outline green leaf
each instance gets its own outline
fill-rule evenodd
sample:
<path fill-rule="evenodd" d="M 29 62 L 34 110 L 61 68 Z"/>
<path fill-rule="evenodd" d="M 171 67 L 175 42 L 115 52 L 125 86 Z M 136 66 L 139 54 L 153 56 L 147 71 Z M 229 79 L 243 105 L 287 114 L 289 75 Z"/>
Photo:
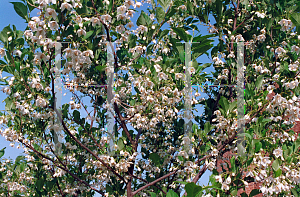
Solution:
<path fill-rule="evenodd" d="M 295 189 L 291 188 L 291 191 L 295 197 L 298 197 L 299 196 L 298 193 Z"/>
<path fill-rule="evenodd" d="M 184 161 L 184 160 L 183 156 L 178 156 L 178 158 L 180 161 Z"/>
<path fill-rule="evenodd" d="M 149 14 L 147 14 L 143 11 L 142 11 L 138 19 L 137 20 L 136 24 L 139 26 L 139 25 L 143 25 L 146 26 L 147 24 L 150 25 L 152 21 L 148 15 Z"/>
<path fill-rule="evenodd" d="M 263 81 L 263 77 L 261 74 L 257 79 L 255 83 L 255 87 L 256 85 L 257 89 L 261 89 L 260 88 L 262 85 Z"/>
<path fill-rule="evenodd" d="M 188 41 L 188 34 L 183 30 L 185 29 L 179 28 L 172 28 L 175 33 L 186 42 Z"/>
<path fill-rule="evenodd" d="M 160 34 L 159 38 L 161 38 L 168 34 L 169 32 L 169 30 L 163 30 Z"/>
<path fill-rule="evenodd" d="M 6 111 L 12 111 L 10 110 L 15 109 L 14 103 L 13 100 L 12 100 L 8 98 L 6 99 L 4 100 L 6 100 L 5 103 L 6 103 L 5 108 Z"/>
<path fill-rule="evenodd" d="M 152 21 L 148 14 L 143 11 L 142 12 L 142 13 L 145 19 L 147 25 L 149 25 L 153 22 Z"/>
<path fill-rule="evenodd" d="M 11 30 L 10 25 L 9 25 L 5 27 L 4 27 L 0 34 L 0 40 L 4 43 L 6 43 L 8 40 L 8 32 L 12 32 L 12 28 Z"/>
<path fill-rule="evenodd" d="M 169 6 L 171 2 L 171 0 L 158 0 L 157 2 L 161 5 L 164 10 L 166 11 Z"/>
<path fill-rule="evenodd" d="M 293 148 L 294 151 L 292 152 L 297 152 L 300 146 L 300 140 L 298 139 L 297 139 L 294 144 L 294 150 Z"/>
<path fill-rule="evenodd" d="M 18 72 L 20 72 L 20 62 L 19 61 L 15 61 L 15 66 L 17 67 L 15 67 Z"/>
<path fill-rule="evenodd" d="M 179 57 L 182 63 L 183 62 L 184 64 L 185 58 L 185 53 L 182 49 L 182 51 L 179 51 Z"/>
<path fill-rule="evenodd" d="M 194 8 L 193 4 L 189 1 L 187 1 L 187 10 L 192 16 L 194 13 Z M 188 22 L 188 24 L 189 24 L 189 23 Z"/>
<path fill-rule="evenodd" d="M 255 145 L 255 152 L 259 152 L 262 147 L 262 143 L 261 142 L 257 142 Z"/>
<path fill-rule="evenodd" d="M 154 192 L 150 192 L 151 197 L 157 197 L 157 196 Z"/>
<path fill-rule="evenodd" d="M 132 64 L 132 67 L 139 69 L 143 68 L 142 67 L 142 65 L 138 64 Z"/>
<path fill-rule="evenodd" d="M 46 184 L 47 191 L 50 192 L 53 188 L 55 184 L 56 180 L 55 179 L 51 181 L 47 181 Z"/>
<path fill-rule="evenodd" d="M 277 169 L 279 170 L 275 171 L 275 178 L 280 176 L 282 174 L 282 170 L 281 169 Z"/>
<path fill-rule="evenodd" d="M 236 159 L 233 155 L 231 159 L 230 158 L 231 168 L 234 173 L 236 169 L 235 161 Z"/>
<path fill-rule="evenodd" d="M 169 190 L 169 191 L 166 196 L 167 197 L 179 197 L 177 193 L 172 190 Z"/>
<path fill-rule="evenodd" d="M 5 146 L 4 148 L 0 150 L 0 158 L 4 155 L 5 151 L 3 151 L 7 148 Z"/>
<path fill-rule="evenodd" d="M 36 182 L 36 186 L 38 191 L 40 191 L 42 188 L 44 184 L 44 180 L 42 179 L 38 179 Z"/>
<path fill-rule="evenodd" d="M 274 160 L 272 164 L 272 167 L 274 171 L 278 171 L 276 170 L 280 169 L 279 161 L 278 160 Z"/>
<path fill-rule="evenodd" d="M 118 149 L 121 150 L 124 148 L 124 143 L 122 139 L 119 139 L 117 145 L 118 145 Z"/>
<path fill-rule="evenodd" d="M 136 46 L 137 37 L 135 35 L 131 34 L 128 36 L 128 44 L 129 48 L 132 48 Z"/>
<path fill-rule="evenodd" d="M 207 134 L 212 130 L 213 126 L 211 126 L 209 122 L 206 122 L 204 126 L 205 136 Z"/>
<path fill-rule="evenodd" d="M 242 197 L 248 197 L 248 196 L 245 192 L 239 195 Z"/>
<path fill-rule="evenodd" d="M 96 69 L 100 71 L 100 72 L 104 70 L 105 70 L 106 66 L 102 66 L 98 65 L 100 66 L 96 66 Z"/>
<path fill-rule="evenodd" d="M 92 36 L 92 33 L 93 35 L 94 31 L 88 31 L 84 37 L 82 38 L 85 40 Z"/>
<path fill-rule="evenodd" d="M 198 193 L 202 191 L 202 187 L 201 186 L 197 186 L 195 183 L 191 182 L 192 183 L 189 183 L 185 185 L 185 189 L 187 193 L 187 197 L 195 197 Z"/>
<path fill-rule="evenodd" d="M 185 185 L 189 183 L 190 182 L 179 181 L 175 181 L 173 182 L 179 183 Z"/>
<path fill-rule="evenodd" d="M 32 6 L 31 5 L 34 5 L 34 3 L 33 0 L 27 0 L 27 2 L 29 2 L 30 4 L 27 3 L 30 12 L 36 8 Z M 31 4 L 31 5 L 30 5 Z"/>
<path fill-rule="evenodd" d="M 231 190 L 231 194 L 234 196 L 237 196 L 237 190 L 236 189 L 232 191 Z"/>
<path fill-rule="evenodd" d="M 206 43 L 204 44 L 200 44 L 200 45 L 193 49 L 193 53 L 192 55 L 193 59 L 195 59 L 199 57 L 200 56 L 205 53 L 212 48 L 213 45 L 209 44 L 211 43 Z"/>
<path fill-rule="evenodd" d="M 28 15 L 27 10 L 26 4 L 25 6 L 23 3 L 19 2 L 9 2 L 12 3 L 14 5 L 14 9 L 18 15 L 22 17 L 22 18 L 26 20 L 27 18 L 27 13 Z"/>
<path fill-rule="evenodd" d="M 224 97 L 222 96 L 220 100 L 219 101 L 220 106 L 221 104 L 222 109 L 226 110 L 225 111 L 226 113 L 229 107 L 229 103 L 228 100 Z"/>
<path fill-rule="evenodd" d="M 75 120 L 75 121 L 79 121 L 80 119 L 80 112 L 76 110 L 73 111 L 73 116 Z"/>
<path fill-rule="evenodd" d="M 294 25 L 298 26 L 299 24 L 300 26 L 300 13 L 294 13 L 290 15 L 290 19 Z"/>
<path fill-rule="evenodd" d="M 150 160 L 156 165 L 159 165 L 161 160 L 160 156 L 156 153 L 151 153 L 149 156 Z"/>
<path fill-rule="evenodd" d="M 221 0 L 217 0 L 215 4 L 216 4 L 216 10 L 219 17 L 220 17 L 221 13 L 222 15 L 223 2 L 222 4 Z"/>

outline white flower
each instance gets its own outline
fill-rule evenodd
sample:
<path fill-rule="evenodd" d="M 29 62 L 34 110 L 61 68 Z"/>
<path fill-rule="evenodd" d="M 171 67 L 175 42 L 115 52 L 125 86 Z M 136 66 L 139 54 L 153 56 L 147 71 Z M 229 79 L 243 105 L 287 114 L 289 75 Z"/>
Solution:
<path fill-rule="evenodd" d="M 91 56 L 89 57 L 94 58 L 93 53 L 93 51 L 91 50 L 86 50 L 88 51 L 84 51 L 82 54 L 87 57 Z"/>
<path fill-rule="evenodd" d="M 212 156 L 217 156 L 219 152 L 217 149 L 213 149 L 212 152 Z"/>
<path fill-rule="evenodd" d="M 168 79 L 168 77 L 165 73 L 161 72 L 159 73 L 158 74 L 159 80 L 163 80 L 161 79 L 166 80 Z"/>
<path fill-rule="evenodd" d="M 244 41 L 244 40 L 243 36 L 239 34 L 239 35 L 236 36 L 236 42 L 243 41 Z"/>
<path fill-rule="evenodd" d="M 129 22 L 128 24 L 127 22 L 127 27 L 130 28 L 132 28 L 134 26 L 133 22 Z"/>
<path fill-rule="evenodd" d="M 231 179 L 229 175 L 225 181 L 226 184 L 230 184 L 231 183 Z"/>
<path fill-rule="evenodd" d="M 125 14 L 118 14 L 117 17 L 118 22 L 119 20 L 123 20 L 125 23 L 126 18 Z"/>
<path fill-rule="evenodd" d="M 138 31 L 142 33 L 143 35 L 143 33 L 148 31 L 148 28 L 145 26 L 141 25 L 138 27 Z"/>
<path fill-rule="evenodd" d="M 48 27 L 53 31 L 54 30 L 58 30 L 59 26 L 57 22 L 56 21 L 52 21 L 48 23 Z"/>
<path fill-rule="evenodd" d="M 44 63 L 45 62 L 50 59 L 50 58 L 49 54 L 47 57 L 44 53 L 38 52 L 36 52 L 35 55 L 35 60 L 41 61 L 39 60 L 43 59 Z"/>
<path fill-rule="evenodd" d="M 154 14 L 150 14 L 150 19 L 153 20 L 154 20 L 155 16 Z"/>
<path fill-rule="evenodd" d="M 216 177 L 215 175 L 215 180 L 220 183 L 222 183 L 222 179 L 221 175 L 217 175 Z"/>
<path fill-rule="evenodd" d="M 194 67 L 190 67 L 189 70 L 191 74 L 195 74 L 195 70 L 196 71 Z"/>
<path fill-rule="evenodd" d="M 46 17 L 53 16 L 51 17 L 55 20 L 57 16 L 57 14 L 55 10 L 51 8 L 47 8 L 46 11 L 45 15 Z"/>
<path fill-rule="evenodd" d="M 24 35 L 27 39 L 32 37 L 33 35 L 32 31 L 30 30 L 26 30 L 24 33 Z"/>
<path fill-rule="evenodd" d="M 100 21 L 99 18 L 95 17 L 92 17 L 90 21 L 91 21 L 93 27 L 97 25 L 101 26 L 100 25 Z"/>
<path fill-rule="evenodd" d="M 182 138 L 182 142 L 181 145 L 186 145 L 190 144 L 190 138 L 187 136 L 186 136 Z"/>
<path fill-rule="evenodd" d="M 134 6 L 134 2 L 131 0 L 125 0 L 125 5 L 127 8 L 127 10 L 130 6 Z"/>
<path fill-rule="evenodd" d="M 61 5 L 61 9 L 62 13 L 66 8 L 69 12 L 73 7 L 71 4 L 66 3 L 62 3 Z"/>
<path fill-rule="evenodd" d="M 265 13 L 256 12 L 254 13 L 258 16 L 257 17 L 261 18 L 265 18 L 266 14 L 265 16 Z"/>
<path fill-rule="evenodd" d="M 293 45 L 291 50 L 292 52 L 296 52 L 298 56 L 300 49 L 300 47 L 299 47 L 295 45 Z"/>
<path fill-rule="evenodd" d="M 2 58 L 6 55 L 5 49 L 4 48 L 0 48 L 0 54 Z"/>
<path fill-rule="evenodd" d="M 177 80 L 183 78 L 183 74 L 181 73 L 175 73 L 175 79 Z"/>
<path fill-rule="evenodd" d="M 169 51 L 169 49 L 167 48 L 165 48 L 161 51 L 165 54 L 167 54 Z"/>
<path fill-rule="evenodd" d="M 229 186 L 225 183 L 222 183 L 222 185 L 221 189 L 224 190 L 229 190 Z"/>
<path fill-rule="evenodd" d="M 117 13 L 120 14 L 125 14 L 126 10 L 127 12 L 127 7 L 124 5 L 121 6 L 117 8 Z"/>
<path fill-rule="evenodd" d="M 5 87 L 1 89 L 3 90 L 2 91 L 8 95 L 12 94 L 11 93 L 11 91 L 10 87 Z"/>
<path fill-rule="evenodd" d="M 178 156 L 181 156 L 187 159 L 188 158 L 188 154 L 184 151 L 180 151 L 178 154 Z"/>
<path fill-rule="evenodd" d="M 111 23 L 111 21 L 112 17 L 110 15 L 106 14 L 107 15 L 102 15 L 101 17 L 101 21 L 102 19 L 104 23 L 108 23 L 107 22 Z"/>
<path fill-rule="evenodd" d="M 83 35 L 84 37 L 86 35 L 86 31 L 83 29 L 79 29 L 77 32 L 77 34 L 79 37 Z"/>
<path fill-rule="evenodd" d="M 182 5 L 177 8 L 179 9 L 186 10 L 187 9 L 185 5 Z"/>
<path fill-rule="evenodd" d="M 122 25 L 120 25 L 116 27 L 116 31 L 119 33 L 123 33 L 125 30 L 124 26 Z"/>
<path fill-rule="evenodd" d="M 43 99 L 39 97 L 38 97 L 36 101 L 36 106 L 39 107 L 43 107 L 47 106 L 47 102 Z"/>
<path fill-rule="evenodd" d="M 136 7 L 140 8 L 142 4 L 140 3 L 142 2 L 136 2 L 136 4 L 134 6 L 135 9 Z"/>
<path fill-rule="evenodd" d="M 13 55 L 17 55 L 17 56 L 21 57 L 22 53 L 20 50 L 15 50 L 14 52 L 13 50 Z"/>
<path fill-rule="evenodd" d="M 162 70 L 160 66 L 157 64 L 155 64 L 154 67 L 157 73 L 161 71 Z"/>
<path fill-rule="evenodd" d="M 286 52 L 282 47 L 278 47 L 275 51 L 275 54 L 276 52 L 279 56 L 281 53 L 286 53 Z"/>
<path fill-rule="evenodd" d="M 133 10 L 129 10 L 126 12 L 126 16 L 133 17 L 133 14 L 136 12 Z"/>
<path fill-rule="evenodd" d="M 274 150 L 273 153 L 274 154 L 276 158 L 281 157 L 282 157 L 282 154 L 283 152 L 281 148 L 278 148 Z"/>
<path fill-rule="evenodd" d="M 288 31 L 290 27 L 291 28 L 292 27 L 292 23 L 291 20 L 283 19 L 279 22 L 277 23 L 280 24 L 282 28 L 281 27 L 281 31 Z"/>
<path fill-rule="evenodd" d="M 288 67 L 290 71 L 297 71 L 298 67 L 298 65 L 296 64 L 290 64 Z"/>

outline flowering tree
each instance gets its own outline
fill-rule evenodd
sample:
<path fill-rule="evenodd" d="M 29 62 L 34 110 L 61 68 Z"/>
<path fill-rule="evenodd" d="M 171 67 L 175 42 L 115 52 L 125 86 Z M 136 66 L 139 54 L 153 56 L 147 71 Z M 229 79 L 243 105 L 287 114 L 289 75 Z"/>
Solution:
<path fill-rule="evenodd" d="M 286 196 L 297 195 L 296 185 L 300 182 L 299 158 L 298 150 L 300 142 L 292 128 L 299 119 L 299 38 L 296 33 L 300 27 L 300 16 L 297 1 L 239 1 L 219 0 L 171 1 L 165 0 L 141 2 L 106 0 L 68 0 L 64 1 L 48 0 L 23 0 L 23 2 L 13 2 L 16 11 L 29 25 L 24 32 L 8 26 L 3 29 L 0 36 L 3 46 L 0 52 L 5 61 L 0 61 L 2 70 L 10 75 L 1 79 L 3 90 L 9 96 L 5 99 L 6 111 L 1 117 L 3 129 L 1 133 L 8 141 L 21 143 L 26 156 L 19 156 L 14 163 L 3 160 L 0 167 L 1 196 L 91 196 L 96 193 L 105 196 L 178 196 L 182 194 L 189 196 L 229 196 L 249 196 L 238 191 L 252 182 L 261 184 L 260 190 L 254 190 L 248 195 L 253 196 L 260 193 L 266 196 L 279 195 Z M 237 83 L 238 55 L 242 55 L 245 73 L 245 129 L 238 128 L 236 92 L 233 87 L 213 88 L 203 88 L 210 98 L 200 99 L 200 92 L 190 101 L 183 99 L 187 91 L 184 83 L 185 75 L 192 73 L 192 84 L 200 84 L 210 79 L 216 85 Z M 60 109 L 56 104 L 58 97 L 55 80 L 60 72 L 55 61 L 55 48 L 60 45 L 63 52 L 61 77 L 72 96 Z M 199 104 L 205 107 L 203 116 L 192 116 L 195 121 L 189 135 L 185 134 L 183 114 L 185 102 L 190 102 L 193 109 Z M 237 152 L 237 136 L 245 136 L 243 149 L 246 154 L 232 156 L 226 169 L 222 169 L 220 173 L 216 170 L 216 162 L 228 151 Z M 198 63 L 196 59 L 210 50 L 214 68 L 213 77 L 202 71 L 211 64 Z M 192 67 L 186 71 L 184 46 L 181 41 L 200 42 L 191 45 L 192 57 Z M 115 113 L 114 135 L 106 136 L 107 113 Z M 212 171 L 209 186 L 196 185 L 207 170 Z M 113 52 L 113 63 L 109 64 L 105 48 L 112 47 L 115 42 L 120 43 Z M 199 24 L 209 26 L 209 35 L 195 35 L 199 30 Z M 236 53 L 238 41 L 246 43 L 244 54 Z M 27 12 L 39 8 L 39 16 L 31 17 Z M 112 96 L 112 71 L 114 71 L 114 95 L 112 100 L 106 99 Z M 210 38 L 218 35 L 219 43 L 214 47 Z M 114 154 L 110 154 L 109 139 L 113 139 Z M 149 4 L 147 11 L 136 11 L 144 4 Z M 135 25 L 131 20 L 135 13 L 139 16 Z M 211 24 L 208 16 L 214 17 L 216 24 Z M 63 133 L 63 144 L 56 140 Z M 90 106 L 86 102 L 83 98 L 90 99 Z M 4 148 L 0 153 L 1 158 L 4 153 Z M 190 144 L 188 152 L 185 147 Z"/>

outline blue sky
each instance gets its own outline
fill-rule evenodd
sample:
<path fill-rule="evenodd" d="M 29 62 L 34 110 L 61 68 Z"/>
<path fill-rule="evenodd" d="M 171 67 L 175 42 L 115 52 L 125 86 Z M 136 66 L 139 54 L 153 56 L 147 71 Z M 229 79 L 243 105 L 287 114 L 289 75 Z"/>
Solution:
<path fill-rule="evenodd" d="M 1 0 L 0 3 L 0 31 L 6 26 L 10 24 L 11 26 L 14 24 L 18 30 L 23 30 L 26 28 L 26 24 L 24 19 L 23 19 L 14 12 L 13 6 L 10 2 L 10 0 Z M 7 142 L 1 135 L 0 137 L 0 149 L 4 148 L 2 147 L 7 147 L 5 153 L 4 157 L 6 158 L 10 158 L 14 159 L 19 155 L 23 152 L 22 151 L 18 149 L 9 146 L 10 142 Z M 202 58 L 197 59 L 199 63 L 200 62 L 207 63 L 212 61 L 204 55 L 200 57 Z M 207 184 L 208 180 L 208 175 L 211 173 L 205 173 L 201 180 L 201 185 L 203 184 Z M 207 27 L 203 26 L 198 26 L 200 30 L 202 35 L 206 35 L 208 31 L 207 32 Z M 6 94 L 4 94 L 1 90 L 0 95 L 0 100 L 2 101 L 6 98 Z M 132 22 L 135 23 L 139 15 L 138 13 L 135 13 L 133 19 L 132 17 Z M 70 92 L 65 98 L 67 98 L 68 99 L 62 101 L 62 104 L 68 102 L 71 96 Z M 0 102 L 0 110 L 4 110 L 5 106 L 3 102 Z M 37 11 L 35 9 L 30 16 L 36 16 Z M 201 114 L 202 112 L 202 108 L 198 107 L 198 113 L 195 114 Z M 147 10 L 144 8 L 150 4 L 145 4 L 144 6 L 139 9 L 139 13 L 141 9 Z M 209 72 L 214 70 L 212 68 L 208 68 L 204 71 Z M 86 112 L 83 110 L 81 110 L 82 114 L 86 116 Z M 165 28 L 167 27 L 167 23 L 164 27 Z M 204 96 L 206 94 L 200 93 Z M 209 19 L 213 22 L 212 18 Z M 5 76 L 4 72 L 2 76 Z M 62 92 L 65 93 L 65 91 Z"/>

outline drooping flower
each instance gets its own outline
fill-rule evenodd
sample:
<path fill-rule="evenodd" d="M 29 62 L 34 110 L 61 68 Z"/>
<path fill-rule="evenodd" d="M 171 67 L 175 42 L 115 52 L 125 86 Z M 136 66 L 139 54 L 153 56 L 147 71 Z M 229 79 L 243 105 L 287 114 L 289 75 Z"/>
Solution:
<path fill-rule="evenodd" d="M 161 79 L 166 80 L 167 80 L 168 76 L 169 75 L 164 74 L 166 73 L 161 72 L 159 73 L 158 74 L 159 80 L 163 80 Z"/>
<path fill-rule="evenodd" d="M 6 55 L 5 49 L 4 48 L 0 48 L 0 54 L 2 58 Z"/>
<path fill-rule="evenodd" d="M 183 74 L 181 73 L 175 73 L 175 79 L 177 80 L 182 78 L 183 76 Z"/>
<path fill-rule="evenodd" d="M 61 5 L 61 9 L 62 13 L 66 8 L 69 12 L 73 7 L 71 4 L 67 3 L 62 3 Z"/>
<path fill-rule="evenodd" d="M 291 49 L 292 52 L 296 52 L 297 54 L 298 55 L 300 51 L 300 47 L 299 47 L 295 45 L 293 45 Z"/>
<path fill-rule="evenodd" d="M 13 50 L 13 55 L 17 55 L 17 56 L 21 57 L 22 53 L 20 50 L 15 50 L 14 52 Z"/>
<path fill-rule="evenodd" d="M 80 29 L 77 31 L 77 35 L 80 37 L 81 36 L 85 36 L 86 35 L 86 31 L 84 29 Z"/>
<path fill-rule="evenodd" d="M 51 8 L 47 8 L 46 11 L 45 15 L 46 17 L 53 16 L 51 17 L 55 20 L 57 16 L 57 14 L 55 10 Z"/>
<path fill-rule="evenodd" d="M 290 71 L 297 71 L 298 67 L 298 65 L 296 64 L 290 64 L 288 67 Z"/>
<path fill-rule="evenodd" d="M 56 21 L 52 21 L 48 23 L 48 26 L 52 31 L 57 30 L 58 30 L 59 26 L 57 22 Z"/>
<path fill-rule="evenodd" d="M 107 15 L 102 15 L 101 17 L 101 21 L 102 19 L 104 23 L 108 23 L 107 22 L 111 23 L 111 21 L 112 17 L 110 15 L 106 14 Z"/>
<path fill-rule="evenodd" d="M 121 6 L 117 8 L 117 12 L 120 14 L 125 14 L 126 10 L 127 12 L 127 7 L 124 5 Z"/>
<path fill-rule="evenodd" d="M 157 73 L 161 71 L 162 70 L 160 66 L 157 64 L 155 64 L 154 67 Z"/>
<path fill-rule="evenodd" d="M 91 21 L 93 27 L 96 27 L 94 26 L 98 25 L 100 26 L 100 22 L 99 18 L 96 17 L 92 17 L 90 21 Z"/>

